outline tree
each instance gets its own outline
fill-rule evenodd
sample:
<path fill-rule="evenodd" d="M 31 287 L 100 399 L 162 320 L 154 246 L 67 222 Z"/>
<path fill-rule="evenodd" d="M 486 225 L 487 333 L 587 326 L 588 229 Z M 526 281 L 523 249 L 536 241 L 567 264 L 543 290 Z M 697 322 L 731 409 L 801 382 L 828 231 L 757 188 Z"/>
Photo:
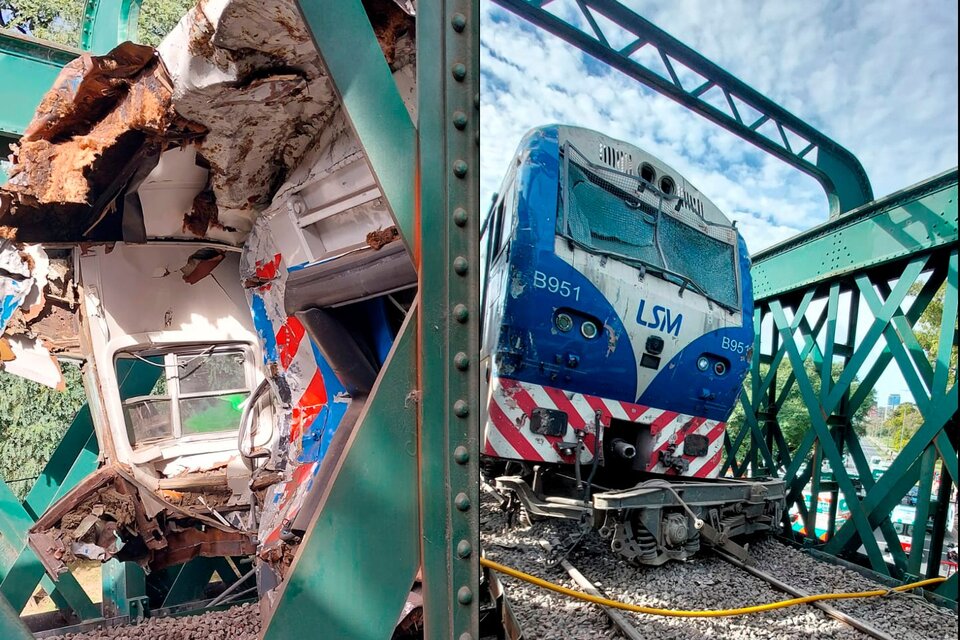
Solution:
<path fill-rule="evenodd" d="M 943 311 L 946 286 L 946 281 L 940 287 L 923 312 L 914 328 L 914 333 L 920 345 L 924 350 L 931 365 L 935 367 L 940 344 L 941 326 L 943 319 Z M 955 342 L 951 347 L 948 375 L 948 389 L 956 380 L 958 365 L 958 348 Z M 910 293 L 914 295 L 918 295 L 923 285 L 922 281 L 911 286 Z M 947 322 L 954 322 L 954 318 L 948 318 Z M 954 331 L 953 335 L 955 340 L 957 335 Z"/>
<path fill-rule="evenodd" d="M 0 28 L 11 30 L 68 46 L 79 46 L 85 3 L 81 0 L 0 0 Z M 136 42 L 156 46 L 194 4 L 195 0 L 144 0 L 140 7 Z"/>
<path fill-rule="evenodd" d="M 777 414 L 777 421 L 791 454 L 798 448 L 807 432 L 812 428 L 809 411 L 801 395 L 796 381 L 794 381 Z M 864 402 L 856 409 L 851 417 L 851 423 L 856 433 L 861 436 L 865 434 L 868 413 L 876 403 L 876 390 L 871 390 Z M 780 396 L 793 370 L 789 361 L 785 357 L 778 366 L 776 383 L 777 397 Z M 804 363 L 805 374 L 816 395 L 819 396 L 821 389 L 821 380 L 819 368 L 809 360 Z M 735 438 L 741 428 L 746 428 L 746 423 L 742 407 L 738 405 L 728 422 L 731 437 Z M 737 458 L 742 459 L 749 450 L 750 442 L 748 433 L 737 453 Z M 834 362 L 832 369 L 832 380 L 836 381 L 843 372 L 843 364 Z M 850 394 L 853 395 L 859 387 L 859 381 L 855 379 L 851 386 Z M 769 368 L 761 364 L 761 373 L 765 378 Z"/>
<path fill-rule="evenodd" d="M 61 392 L 19 377 L 0 372 L 0 477 L 11 484 L 11 489 L 22 499 L 32 485 L 31 479 L 39 475 L 85 400 L 79 366 L 62 363 L 67 389 Z"/>
<path fill-rule="evenodd" d="M 898 452 L 907 444 L 923 423 L 923 419 L 917 407 L 911 403 L 902 403 L 894 409 L 881 426 L 879 436 L 887 442 L 891 449 Z"/>

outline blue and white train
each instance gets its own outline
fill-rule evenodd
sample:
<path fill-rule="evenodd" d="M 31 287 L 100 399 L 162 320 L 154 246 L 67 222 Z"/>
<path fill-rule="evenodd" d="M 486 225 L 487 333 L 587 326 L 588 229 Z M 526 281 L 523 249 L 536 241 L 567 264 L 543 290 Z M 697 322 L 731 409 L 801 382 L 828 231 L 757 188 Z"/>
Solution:
<path fill-rule="evenodd" d="M 485 270 L 481 356 L 483 369 L 482 449 L 489 473 L 513 504 L 522 504 L 530 514 L 579 518 L 590 515 L 616 551 L 640 563 L 653 564 L 687 557 L 698 549 L 701 533 L 710 540 L 770 529 L 781 520 L 783 483 L 717 479 L 722 466 L 724 431 L 750 365 L 754 336 L 750 262 L 743 238 L 720 210 L 676 171 L 639 148 L 586 129 L 557 125 L 533 129 L 521 142 L 486 221 L 482 242 Z"/>

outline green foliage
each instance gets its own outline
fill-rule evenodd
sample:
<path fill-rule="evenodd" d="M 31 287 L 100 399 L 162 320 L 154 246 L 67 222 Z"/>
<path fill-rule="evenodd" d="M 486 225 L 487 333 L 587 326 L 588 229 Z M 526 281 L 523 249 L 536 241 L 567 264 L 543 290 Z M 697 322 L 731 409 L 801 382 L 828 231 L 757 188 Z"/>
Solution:
<path fill-rule="evenodd" d="M 903 403 L 896 407 L 882 424 L 877 435 L 888 444 L 891 449 L 899 453 L 923 424 L 922 416 L 916 406 L 911 403 Z"/>
<path fill-rule="evenodd" d="M 14 30 L 60 44 L 75 47 L 79 46 L 86 0 L 0 0 L 0 28 Z M 136 42 L 156 46 L 194 4 L 194 0 L 144 0 L 139 11 Z"/>
<path fill-rule="evenodd" d="M 156 47 L 164 37 L 168 34 L 187 11 L 195 5 L 195 0 L 145 0 L 141 5 L 138 23 L 138 42 Z"/>
<path fill-rule="evenodd" d="M 791 454 L 798 448 L 808 430 L 813 429 L 809 411 L 801 395 L 795 380 L 776 415 L 780 428 Z M 876 391 L 872 389 L 866 400 L 851 416 L 851 423 L 856 433 L 861 436 L 866 433 L 867 414 L 876 403 Z M 731 438 L 736 438 L 741 428 L 749 428 L 745 421 L 742 406 L 738 405 L 728 422 L 728 428 Z M 776 390 L 779 398 L 793 370 L 788 360 L 784 358 L 777 369 Z M 818 398 L 821 391 L 821 380 L 819 370 L 813 362 L 808 359 L 805 363 L 805 374 Z M 748 432 L 736 454 L 737 460 L 742 460 L 749 453 L 751 436 Z M 843 370 L 843 364 L 834 362 L 832 369 L 832 380 L 836 382 Z M 855 379 L 851 386 L 851 396 L 855 393 L 859 386 L 859 381 Z M 762 364 L 760 368 L 762 376 L 766 377 L 769 367 Z"/>
<path fill-rule="evenodd" d="M 946 287 L 944 282 L 933 297 L 913 329 L 919 343 L 924 350 L 931 365 L 936 369 L 936 362 L 940 344 L 940 335 Z M 948 376 L 948 388 L 956 381 L 958 365 L 958 348 L 955 342 L 951 347 Z M 917 282 L 911 288 L 909 293 L 916 295 L 920 292 L 923 283 Z M 951 317 L 947 322 L 954 322 Z"/>
<path fill-rule="evenodd" d="M 16 376 L 0 373 L 0 477 L 9 482 L 23 478 L 31 478 L 39 475 L 85 400 L 79 367 L 64 362 L 62 365 L 67 385 L 66 391 L 60 392 Z M 18 497 L 24 498 L 33 481 L 11 482 L 11 488 Z"/>
<path fill-rule="evenodd" d="M 0 0 L 0 15 L 7 17 L 6 21 L 0 18 L 4 29 L 14 29 L 33 36 L 60 44 L 75 47 L 79 45 L 79 34 L 85 4 L 84 0 Z"/>

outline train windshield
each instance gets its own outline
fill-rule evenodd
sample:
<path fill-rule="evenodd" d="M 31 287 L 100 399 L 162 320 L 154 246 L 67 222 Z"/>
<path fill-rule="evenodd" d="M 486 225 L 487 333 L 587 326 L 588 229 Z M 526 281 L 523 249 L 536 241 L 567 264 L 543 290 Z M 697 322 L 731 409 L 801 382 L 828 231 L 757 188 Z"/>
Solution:
<path fill-rule="evenodd" d="M 689 213 L 677 210 L 678 199 L 662 193 L 639 177 L 590 163 L 577 149 L 568 143 L 564 148 L 565 176 L 556 232 L 589 251 L 610 256 L 628 263 L 641 265 L 693 290 L 730 309 L 739 308 L 739 287 L 736 257 L 736 232 L 732 227 L 712 224 Z"/>

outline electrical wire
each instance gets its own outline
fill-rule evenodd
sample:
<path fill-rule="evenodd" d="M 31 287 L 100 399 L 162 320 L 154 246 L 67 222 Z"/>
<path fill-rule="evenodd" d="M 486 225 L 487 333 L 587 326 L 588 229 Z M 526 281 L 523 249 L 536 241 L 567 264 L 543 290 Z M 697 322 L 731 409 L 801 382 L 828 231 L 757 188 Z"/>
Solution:
<path fill-rule="evenodd" d="M 625 603 L 576 591 L 503 565 L 486 558 L 480 558 L 481 565 L 498 572 L 563 595 L 595 604 L 622 610 L 653 615 L 676 617 L 725 617 L 751 614 L 826 600 L 834 600 L 884 596 L 896 592 L 901 592 L 943 582 L 947 579 L 940 577 L 920 581 L 888 589 L 858 592 L 818 594 L 760 605 L 749 606 L 732 609 L 706 610 L 685 610 L 665 609 Z"/>

